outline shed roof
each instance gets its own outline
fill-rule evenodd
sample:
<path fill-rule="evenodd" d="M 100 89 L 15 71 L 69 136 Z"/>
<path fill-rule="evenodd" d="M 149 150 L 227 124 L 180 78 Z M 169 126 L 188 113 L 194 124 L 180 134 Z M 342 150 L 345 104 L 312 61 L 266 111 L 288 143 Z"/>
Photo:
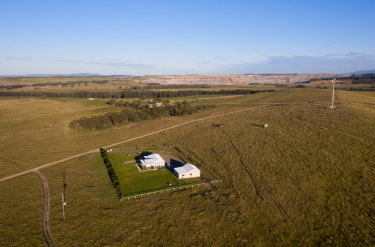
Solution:
<path fill-rule="evenodd" d="M 189 172 L 190 171 L 194 169 L 200 170 L 197 167 L 189 163 L 185 164 L 185 165 L 180 167 L 174 168 L 175 171 L 180 174 Z"/>

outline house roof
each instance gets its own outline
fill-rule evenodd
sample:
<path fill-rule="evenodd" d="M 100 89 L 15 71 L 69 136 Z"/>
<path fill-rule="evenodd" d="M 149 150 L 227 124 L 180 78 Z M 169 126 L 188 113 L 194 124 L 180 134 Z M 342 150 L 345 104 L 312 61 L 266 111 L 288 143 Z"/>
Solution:
<path fill-rule="evenodd" d="M 144 156 L 143 160 L 142 158 L 141 161 L 142 163 L 147 164 L 151 164 L 157 162 L 165 162 L 163 158 L 158 154 L 153 154 L 145 156 Z"/>
<path fill-rule="evenodd" d="M 175 171 L 180 174 L 182 173 L 186 173 L 194 169 L 200 170 L 197 167 L 189 163 L 185 164 L 185 165 L 180 167 L 174 168 Z"/>

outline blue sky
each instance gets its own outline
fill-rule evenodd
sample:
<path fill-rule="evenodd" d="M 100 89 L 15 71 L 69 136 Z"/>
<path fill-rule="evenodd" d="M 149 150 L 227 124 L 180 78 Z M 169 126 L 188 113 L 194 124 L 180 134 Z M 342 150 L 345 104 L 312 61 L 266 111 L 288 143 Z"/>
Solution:
<path fill-rule="evenodd" d="M 0 5 L 0 75 L 41 73 L 45 74 L 68 73 L 130 74 L 134 75 L 157 74 L 233 74 L 256 73 L 342 73 L 363 70 L 375 69 L 375 0 L 324 0 L 289 1 L 285 0 L 264 1 L 238 0 L 116 0 L 59 1 L 55 0 L 35 1 L 1 0 Z"/>

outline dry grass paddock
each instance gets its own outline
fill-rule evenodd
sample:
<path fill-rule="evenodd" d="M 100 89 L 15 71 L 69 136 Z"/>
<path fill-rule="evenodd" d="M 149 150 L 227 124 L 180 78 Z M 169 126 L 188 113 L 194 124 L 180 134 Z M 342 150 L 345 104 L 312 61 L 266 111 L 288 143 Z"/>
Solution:
<path fill-rule="evenodd" d="M 330 91 L 318 89 L 286 89 L 281 91 L 236 97 L 205 99 L 205 102 L 218 103 L 219 107 L 193 115 L 179 118 L 170 118 L 141 122 L 130 128 L 123 127 L 95 132 L 74 132 L 66 126 L 74 118 L 93 115 L 107 110 L 78 100 L 68 101 L 40 100 L 35 101 L 0 99 L 1 177 L 80 152 L 153 131 L 192 119 L 257 105 L 269 104 L 267 107 L 256 108 L 216 119 L 224 126 L 220 128 L 212 127 L 212 120 L 198 122 L 121 145 L 127 147 L 154 145 L 178 145 L 200 157 L 207 166 L 221 176 L 224 182 L 210 187 L 160 194 L 120 204 L 98 153 L 81 157 L 39 171 L 48 179 L 52 199 L 50 225 L 55 242 L 61 246 L 129 246 L 133 245 L 150 246 L 156 245 L 169 246 L 184 245 L 207 246 L 263 246 L 336 245 L 367 246 L 375 244 L 375 196 L 373 192 L 375 188 L 375 93 L 339 91 L 336 110 L 326 109 L 330 102 Z M 43 245 L 43 236 L 41 231 L 43 199 L 40 183 L 35 175 L 29 174 L 0 183 L 0 241 L 7 246 Z M 62 175 L 66 171 L 67 193 L 66 221 L 62 219 L 61 193 L 63 188 Z M 268 122 L 269 128 L 260 127 Z"/>

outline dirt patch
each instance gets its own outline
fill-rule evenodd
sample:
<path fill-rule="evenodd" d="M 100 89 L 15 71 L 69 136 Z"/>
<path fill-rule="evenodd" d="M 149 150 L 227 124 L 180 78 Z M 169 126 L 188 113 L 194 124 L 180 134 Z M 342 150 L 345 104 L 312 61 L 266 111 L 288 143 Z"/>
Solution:
<path fill-rule="evenodd" d="M 185 163 L 181 158 L 174 156 L 176 155 L 170 154 L 160 154 L 160 156 L 164 159 L 167 164 L 170 164 L 179 166 L 185 164 Z"/>

